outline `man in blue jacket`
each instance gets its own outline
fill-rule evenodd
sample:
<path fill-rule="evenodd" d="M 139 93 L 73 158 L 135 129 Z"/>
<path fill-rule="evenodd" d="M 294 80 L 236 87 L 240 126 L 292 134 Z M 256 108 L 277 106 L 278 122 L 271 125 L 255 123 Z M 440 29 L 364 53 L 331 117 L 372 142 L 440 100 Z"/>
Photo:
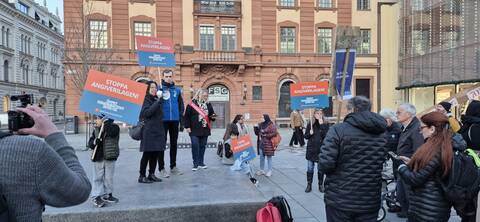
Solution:
<path fill-rule="evenodd" d="M 178 137 L 179 131 L 183 131 L 183 122 L 182 122 L 184 110 L 184 104 L 182 96 L 182 92 L 180 88 L 175 86 L 173 79 L 173 70 L 167 69 L 163 71 L 162 87 L 161 85 L 163 101 L 163 121 L 165 132 L 165 141 L 168 133 L 170 136 L 170 173 L 173 175 L 179 175 L 183 174 L 176 166 L 177 144 Z M 162 151 L 159 156 L 158 163 L 159 166 L 160 176 L 167 178 L 170 176 L 165 169 L 164 156 L 165 151 Z"/>

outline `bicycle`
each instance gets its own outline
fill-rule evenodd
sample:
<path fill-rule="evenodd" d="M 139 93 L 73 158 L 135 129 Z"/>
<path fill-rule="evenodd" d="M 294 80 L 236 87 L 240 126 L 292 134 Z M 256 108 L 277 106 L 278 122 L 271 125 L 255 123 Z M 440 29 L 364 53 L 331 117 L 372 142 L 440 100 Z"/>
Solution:
<path fill-rule="evenodd" d="M 394 178 L 393 174 L 387 174 L 386 172 L 382 172 L 382 187 L 381 202 L 381 206 L 377 217 L 377 221 L 382 221 L 385 219 L 387 211 L 386 212 L 385 205 L 389 208 L 392 208 L 396 206 L 397 201 L 396 194 L 396 190 L 392 183 L 394 182 Z"/>

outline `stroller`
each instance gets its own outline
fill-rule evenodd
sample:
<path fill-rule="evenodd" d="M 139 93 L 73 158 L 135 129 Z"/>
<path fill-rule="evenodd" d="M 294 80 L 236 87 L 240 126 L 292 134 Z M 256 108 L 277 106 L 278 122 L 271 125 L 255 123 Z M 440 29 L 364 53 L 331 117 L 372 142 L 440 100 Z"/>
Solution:
<path fill-rule="evenodd" d="M 385 219 L 387 211 L 386 210 L 385 205 L 389 208 L 394 208 L 396 205 L 397 207 L 396 189 L 394 181 L 395 181 L 393 173 L 392 166 L 393 165 L 392 161 L 387 160 L 384 164 L 383 170 L 382 173 L 382 185 L 381 202 L 381 206 L 378 214 L 377 221 L 382 221 Z"/>

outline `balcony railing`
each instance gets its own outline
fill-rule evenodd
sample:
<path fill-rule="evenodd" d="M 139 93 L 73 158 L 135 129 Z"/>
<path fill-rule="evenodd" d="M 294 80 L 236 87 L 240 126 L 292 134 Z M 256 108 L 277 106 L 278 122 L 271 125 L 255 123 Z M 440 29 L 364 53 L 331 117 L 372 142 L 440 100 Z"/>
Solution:
<path fill-rule="evenodd" d="M 239 59 L 237 54 L 240 52 L 230 51 L 198 51 L 201 53 L 202 59 L 202 60 L 207 61 L 224 62 L 235 61 L 238 59 Z"/>
<path fill-rule="evenodd" d="M 241 15 L 241 1 L 235 0 L 194 0 L 194 13 L 205 14 L 214 14 L 235 15 Z"/>

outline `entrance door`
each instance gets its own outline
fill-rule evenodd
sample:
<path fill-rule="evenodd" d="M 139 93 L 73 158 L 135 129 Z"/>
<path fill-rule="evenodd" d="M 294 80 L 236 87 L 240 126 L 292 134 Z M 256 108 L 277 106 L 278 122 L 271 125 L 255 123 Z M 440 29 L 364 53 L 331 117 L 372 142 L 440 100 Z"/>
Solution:
<path fill-rule="evenodd" d="M 213 85 L 209 87 L 208 86 L 209 99 L 210 103 L 211 103 L 214 110 L 217 115 L 216 122 L 215 120 L 212 124 L 212 128 L 225 128 L 230 119 L 229 106 L 229 92 L 228 88 L 223 85 Z"/>

